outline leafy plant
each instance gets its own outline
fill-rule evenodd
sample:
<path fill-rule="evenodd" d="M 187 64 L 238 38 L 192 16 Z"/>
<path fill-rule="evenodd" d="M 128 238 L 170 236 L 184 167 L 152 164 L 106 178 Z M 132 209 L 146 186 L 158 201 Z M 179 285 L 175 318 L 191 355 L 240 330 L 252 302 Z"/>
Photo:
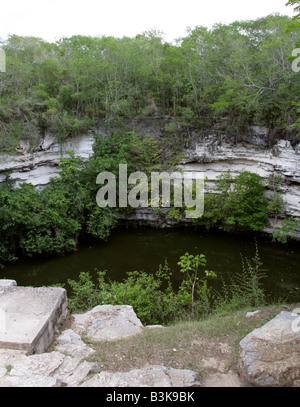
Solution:
<path fill-rule="evenodd" d="M 204 225 L 208 230 L 212 227 L 218 227 L 224 229 L 248 230 L 257 231 L 262 230 L 268 220 L 268 198 L 265 194 L 265 187 L 261 178 L 258 174 L 252 173 L 247 171 L 243 171 L 235 178 L 228 172 L 221 174 L 218 178 L 218 182 L 215 191 L 210 191 L 205 195 L 204 212 L 202 217 L 193 222 L 197 225 Z"/>
<path fill-rule="evenodd" d="M 262 269 L 262 263 L 259 255 L 257 243 L 254 257 L 250 260 L 241 256 L 242 262 L 242 271 L 230 276 L 230 283 L 225 283 L 223 280 L 223 288 L 222 293 L 219 293 L 219 298 L 216 302 L 216 312 L 221 312 L 238 309 L 245 307 L 258 307 L 264 305 L 266 301 L 266 295 L 261 283 L 261 280 L 267 278 L 266 270 Z"/>
<path fill-rule="evenodd" d="M 204 255 L 197 255 L 195 256 L 187 254 L 181 257 L 179 263 L 182 273 L 187 274 L 176 291 L 171 282 L 172 273 L 166 259 L 164 264 L 159 266 L 158 270 L 153 274 L 135 271 L 127 273 L 127 277 L 120 282 L 107 280 L 105 271 L 97 271 L 97 283 L 95 283 L 89 273 L 80 273 L 79 281 L 69 280 L 68 282 L 72 290 L 72 294 L 70 297 L 70 305 L 76 312 L 81 311 L 85 311 L 99 304 L 132 305 L 137 315 L 144 324 L 167 323 L 181 319 L 192 319 L 211 312 L 213 295 L 207 284 L 206 277 L 216 277 L 213 272 L 205 271 L 205 277 L 199 280 L 198 273 L 198 267 L 206 265 L 206 260 Z"/>
<path fill-rule="evenodd" d="M 180 257 L 180 261 L 177 263 L 180 267 L 180 272 L 185 273 L 187 277 L 183 281 L 179 289 L 179 297 L 184 296 L 186 301 L 190 296 L 191 306 L 191 317 L 193 318 L 195 315 L 196 298 L 196 294 L 200 295 L 199 296 L 199 301 L 203 303 L 206 307 L 209 306 L 209 299 L 211 294 L 207 286 L 207 281 L 204 279 L 207 277 L 216 277 L 216 275 L 213 271 L 204 270 L 205 276 L 200 280 L 198 274 L 199 266 L 206 267 L 206 258 L 204 254 L 197 255 L 195 256 L 185 252 L 185 255 Z"/>
<path fill-rule="evenodd" d="M 8 75 L 1 76 L 0 125 L 0 151 L 13 151 L 20 141 L 26 139 L 32 149 L 38 146 L 40 134 L 50 133 L 56 135 L 59 141 L 102 127 L 112 132 L 123 129 L 128 122 L 158 120 L 162 119 L 162 155 L 166 161 L 176 161 L 177 154 L 191 141 L 194 128 L 206 129 L 216 122 L 221 123 L 225 132 L 237 142 L 243 140 L 248 126 L 254 122 L 271 127 L 299 123 L 298 115 L 295 107 L 299 101 L 299 81 L 291 69 L 289 59 L 292 49 L 297 47 L 299 40 L 299 7 L 296 1 L 290 0 L 288 4 L 294 6 L 296 14 L 293 19 L 278 15 L 271 15 L 255 20 L 234 22 L 230 24 L 216 24 L 210 29 L 199 26 L 188 30 L 187 35 L 175 44 L 166 43 L 159 31 L 146 32 L 133 38 L 126 38 L 74 36 L 50 43 L 37 38 L 12 35 L 0 45 L 5 50 Z M 147 139 L 147 144 L 155 149 L 143 159 L 154 158 L 153 165 L 157 165 L 155 151 L 156 141 Z M 137 139 L 137 151 L 142 147 Z M 138 127 L 134 124 L 130 129 Z"/>
<path fill-rule="evenodd" d="M 287 218 L 282 220 L 282 223 L 280 227 L 278 225 L 275 229 L 273 233 L 273 238 L 279 242 L 282 243 L 286 243 L 289 239 L 294 237 L 296 234 L 300 232 L 300 220 L 298 219 L 291 218 Z"/>

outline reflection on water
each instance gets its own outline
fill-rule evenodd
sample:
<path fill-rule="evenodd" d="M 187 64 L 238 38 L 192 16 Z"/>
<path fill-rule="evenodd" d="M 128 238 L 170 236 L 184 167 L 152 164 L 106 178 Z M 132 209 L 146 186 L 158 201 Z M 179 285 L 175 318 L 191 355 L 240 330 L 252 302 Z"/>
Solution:
<path fill-rule="evenodd" d="M 126 272 L 137 270 L 152 272 L 167 258 L 174 274 L 174 283 L 179 283 L 182 276 L 177 265 L 180 256 L 187 252 L 193 254 L 202 253 L 206 255 L 207 261 L 207 268 L 216 272 L 219 278 L 210 282 L 218 290 L 223 279 L 228 281 L 228 276 L 242 269 L 241 255 L 250 259 L 255 253 L 255 240 L 251 237 L 244 237 L 222 233 L 207 233 L 186 229 L 158 230 L 150 228 L 140 228 L 138 229 L 124 229 L 114 231 L 108 242 L 99 242 L 81 246 L 77 252 L 63 257 L 26 259 L 7 266 L 1 273 L 2 277 L 15 279 L 19 285 L 29 285 L 36 286 L 66 283 L 68 279 L 78 279 L 79 273 L 83 271 L 89 271 L 95 275 L 94 269 L 107 270 L 107 275 L 113 280 L 121 280 L 126 276 Z M 299 244 L 289 245 L 272 244 L 269 237 L 257 239 L 261 259 L 263 263 L 263 268 L 267 270 L 268 277 L 264 282 L 265 288 L 272 299 L 284 298 L 288 297 L 288 301 L 300 302 L 300 261 Z"/>

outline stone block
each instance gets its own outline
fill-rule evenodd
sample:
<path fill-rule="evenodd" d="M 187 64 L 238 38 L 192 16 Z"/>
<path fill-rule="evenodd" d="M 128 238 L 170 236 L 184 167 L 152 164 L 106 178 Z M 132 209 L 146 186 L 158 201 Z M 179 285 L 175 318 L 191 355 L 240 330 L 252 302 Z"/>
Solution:
<path fill-rule="evenodd" d="M 55 331 L 67 316 L 67 298 L 65 289 L 56 287 L 42 287 L 36 288 L 32 287 L 6 286 L 1 285 L 0 288 L 0 348 L 7 349 L 25 350 L 28 354 L 35 353 L 42 353 L 46 351 L 52 341 Z"/>

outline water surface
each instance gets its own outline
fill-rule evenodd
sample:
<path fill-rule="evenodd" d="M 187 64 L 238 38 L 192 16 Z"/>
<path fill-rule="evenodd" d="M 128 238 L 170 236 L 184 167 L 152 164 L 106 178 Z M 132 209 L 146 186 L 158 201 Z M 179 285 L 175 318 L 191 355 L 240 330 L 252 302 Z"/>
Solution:
<path fill-rule="evenodd" d="M 180 256 L 187 252 L 194 254 L 202 253 L 206 255 L 207 261 L 207 268 L 216 272 L 219 278 L 210 281 L 211 285 L 219 291 L 223 279 L 228 282 L 228 276 L 241 271 L 242 267 L 241 256 L 251 259 L 255 253 L 255 241 L 254 237 L 232 235 L 224 233 L 204 233 L 188 229 L 159 230 L 151 228 L 139 228 L 137 229 L 121 229 L 115 230 L 107 242 L 100 241 L 81 245 L 78 252 L 59 257 L 24 259 L 8 265 L 5 269 L 0 272 L 2 277 L 15 279 L 19 285 L 39 286 L 66 283 L 68 279 L 78 279 L 79 273 L 83 271 L 89 271 L 95 276 L 95 267 L 99 270 L 107 270 L 107 275 L 113 280 L 121 281 L 126 275 L 126 271 L 143 270 L 147 272 L 153 272 L 167 259 L 174 272 L 174 283 L 178 284 L 183 277 L 177 265 Z M 300 302 L 300 258 L 299 243 L 293 245 L 273 244 L 268 237 L 257 239 L 260 256 L 268 277 L 264 281 L 264 286 L 269 298 L 276 299 L 280 298 L 293 302 Z"/>

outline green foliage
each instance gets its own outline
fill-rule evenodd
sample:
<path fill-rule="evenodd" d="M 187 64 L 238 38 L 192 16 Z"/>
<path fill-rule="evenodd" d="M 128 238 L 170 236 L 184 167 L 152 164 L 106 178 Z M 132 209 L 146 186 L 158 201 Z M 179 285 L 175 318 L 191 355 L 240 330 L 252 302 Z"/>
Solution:
<path fill-rule="evenodd" d="M 131 159 L 130 161 L 132 166 L 138 171 L 145 171 L 148 175 L 152 171 L 159 170 L 161 166 L 161 150 L 158 139 L 153 136 L 149 135 L 142 137 L 134 133 L 130 133 Z"/>
<path fill-rule="evenodd" d="M 87 220 L 86 218 L 87 232 L 95 238 L 107 240 L 110 235 L 112 230 L 117 224 L 118 219 L 116 211 L 113 211 L 109 208 L 100 208 L 94 203 L 89 203 L 86 208 L 88 211 Z"/>
<path fill-rule="evenodd" d="M 216 302 L 216 312 L 220 313 L 237 310 L 246 307 L 257 307 L 265 305 L 266 301 L 266 295 L 262 285 L 261 280 L 266 278 L 267 276 L 264 269 L 262 269 L 262 263 L 259 254 L 257 244 L 254 257 L 250 260 L 241 256 L 242 260 L 242 271 L 230 276 L 230 283 L 228 284 L 223 281 L 223 288 L 222 293 L 219 293 L 219 298 Z"/>
<path fill-rule="evenodd" d="M 79 168 L 81 163 L 82 163 L 81 159 L 77 157 L 75 157 L 74 152 L 70 150 L 65 152 L 70 155 L 70 158 L 65 158 L 61 157 L 59 160 L 58 165 L 61 171 L 60 174 L 60 178 L 66 183 L 75 175 Z"/>
<path fill-rule="evenodd" d="M 196 220 L 194 224 L 203 225 L 208 229 L 212 227 L 219 227 L 225 229 L 234 229 L 258 231 L 263 229 L 268 219 L 268 199 L 265 195 L 265 187 L 260 176 L 258 174 L 243 171 L 234 179 L 229 172 L 221 174 L 218 178 L 218 182 L 216 190 L 212 192 L 208 192 L 205 197 L 204 213 L 202 217 Z"/>
<path fill-rule="evenodd" d="M 265 225 L 268 219 L 267 211 L 268 207 L 267 199 L 264 194 L 264 186 L 261 177 L 257 174 L 243 171 L 234 179 L 231 191 L 226 191 L 227 197 L 223 206 L 226 218 L 225 221 L 227 225 L 232 226 L 238 225 L 240 227 L 245 230 L 250 230 L 257 231 L 262 229 Z"/>
<path fill-rule="evenodd" d="M 165 138 L 156 137 L 153 135 L 148 134 L 144 136 L 139 135 L 134 132 L 130 132 L 126 134 L 129 138 L 130 162 L 131 167 L 136 171 L 143 171 L 144 173 L 149 174 L 153 171 L 165 170 L 169 170 L 180 162 L 184 155 L 183 151 L 179 151 L 173 146 L 168 145 L 168 140 Z"/>
<path fill-rule="evenodd" d="M 290 34 L 292 33 L 296 34 L 299 33 L 300 27 L 300 5 L 298 0 L 290 0 L 285 4 L 288 6 L 292 6 L 296 14 L 288 23 L 286 29 L 286 33 Z M 292 127 L 300 128 L 300 119 L 299 115 L 300 111 L 300 103 L 299 98 L 296 102 L 295 100 L 293 104 L 295 107 L 296 113 L 298 114 L 295 121 L 291 126 Z M 298 37 L 296 37 L 294 47 L 295 48 L 293 49 L 300 48 L 300 41 Z M 293 59 L 290 56 L 289 60 Z M 295 74 L 299 74 L 299 72 Z M 300 134 L 297 135 L 300 136 Z"/>
<path fill-rule="evenodd" d="M 16 188 L 8 177 L 6 182 L 0 184 L 0 262 L 15 260 L 19 255 L 52 254 L 64 255 L 64 253 L 76 250 L 80 235 L 87 234 L 95 238 L 107 240 L 118 221 L 118 208 L 101 208 L 96 205 L 96 194 L 99 187 L 96 183 L 97 176 L 100 172 L 109 171 L 117 176 L 119 172 L 119 164 L 128 164 L 128 173 L 139 170 L 149 172 L 155 168 L 159 169 L 172 164 L 161 155 L 162 147 L 158 141 L 151 136 L 143 138 L 133 132 L 127 133 L 121 133 L 117 132 L 106 138 L 95 134 L 94 154 L 88 161 L 75 156 L 73 151 L 67 151 L 68 156 L 60 158 L 58 165 L 60 169 L 59 178 L 52 179 L 50 185 L 43 190 L 38 191 L 30 184 L 22 184 Z"/>
<path fill-rule="evenodd" d="M 68 304 L 71 309 L 81 311 L 79 310 L 84 310 L 93 308 L 98 301 L 99 297 L 98 290 L 96 290 L 96 286 L 88 272 L 81 272 L 79 276 L 79 280 L 77 281 L 69 279 L 68 282 L 73 292 L 73 297 L 68 298 Z"/>
<path fill-rule="evenodd" d="M 109 170 L 116 172 L 120 161 L 125 160 L 128 148 L 121 142 L 116 142 L 123 138 L 115 136 L 104 141 L 98 138 L 95 143 L 95 155 L 88 161 L 75 157 L 73 151 L 68 151 L 70 158 L 61 158 L 58 165 L 61 170 L 60 178 L 51 180 L 50 186 L 42 190 L 37 190 L 30 184 L 22 184 L 17 187 L 8 178 L 6 182 L 0 184 L 0 262 L 15 260 L 20 254 L 27 255 L 41 254 L 48 255 L 52 254 L 61 255 L 76 250 L 80 234 L 85 233 L 100 239 L 107 239 L 117 222 L 117 213 L 110 208 L 99 208 L 96 204 L 96 177 L 100 171 Z"/>
<path fill-rule="evenodd" d="M 300 17 L 300 7 L 299 0 L 290 0 L 285 4 L 288 6 L 292 6 L 294 10 L 297 14 L 293 17 L 293 19 L 298 21 L 299 23 Z"/>
<path fill-rule="evenodd" d="M 90 273 L 80 273 L 79 281 L 69 280 L 68 282 L 72 290 L 72 294 L 70 297 L 70 306 L 77 311 L 85 311 L 99 304 L 128 305 L 132 305 L 137 315 L 144 324 L 163 323 L 169 323 L 176 320 L 183 319 L 192 319 L 211 312 L 213 303 L 213 296 L 211 290 L 207 285 L 206 277 L 212 277 L 217 276 L 211 272 L 205 272 L 205 276 L 200 280 L 198 277 L 198 266 L 206 266 L 206 260 L 204 254 L 194 256 L 187 253 L 180 258 L 179 264 L 185 277 L 176 291 L 172 285 L 171 280 L 172 273 L 166 260 L 153 275 L 136 271 L 127 273 L 127 277 L 123 281 L 119 282 L 109 280 L 105 282 L 106 272 L 100 271 L 97 272 L 97 285 L 93 282 Z"/>
<path fill-rule="evenodd" d="M 164 314 L 166 310 L 163 309 L 165 305 L 163 299 L 163 293 L 161 290 L 162 280 L 156 279 L 154 275 L 148 274 L 144 272 L 133 271 L 128 273 L 126 279 L 120 283 L 111 281 L 108 294 L 105 299 L 108 303 L 125 305 L 128 304 L 132 305 L 139 318 L 146 324 L 155 323 L 159 323 L 159 316 Z"/>
<path fill-rule="evenodd" d="M 100 121 L 114 131 L 127 119 L 149 119 L 169 116 L 175 117 L 174 124 L 167 124 L 165 141 L 169 146 L 183 144 L 190 138 L 192 127 L 207 127 L 216 121 L 223 122 L 225 132 L 232 134 L 236 140 L 242 139 L 247 125 L 256 122 L 270 127 L 295 123 L 298 118 L 294 104 L 299 102 L 299 81 L 291 69 L 289 58 L 293 49 L 300 40 L 298 26 L 299 13 L 292 20 L 284 16 L 272 15 L 252 21 L 235 22 L 229 25 L 217 24 L 210 29 L 197 26 L 173 45 L 164 41 L 160 32 L 146 32 L 133 38 L 94 37 L 76 36 L 59 40 L 55 43 L 49 43 L 37 38 L 12 35 L 1 45 L 6 53 L 7 74 L 1 75 L 0 88 L 0 150 L 12 151 L 22 139 L 27 139 L 33 148 L 37 145 L 41 134 L 48 132 L 56 135 L 60 141 L 99 126 Z M 297 7 L 297 3 L 290 0 L 289 4 Z M 293 29 L 285 30 L 292 25 Z"/>
<path fill-rule="evenodd" d="M 167 216 L 171 219 L 173 219 L 177 221 L 177 222 L 181 221 L 183 217 L 182 208 L 179 208 L 173 207 L 168 211 Z"/>
<path fill-rule="evenodd" d="M 90 273 L 80 273 L 78 281 L 70 280 L 68 282 L 72 290 L 69 300 L 72 310 L 78 312 L 84 312 L 97 305 L 105 304 L 122 305 L 131 305 L 143 324 L 155 324 L 159 323 L 168 324 L 181 320 L 198 320 L 210 313 L 220 314 L 248 307 L 258 307 L 266 304 L 266 295 L 262 285 L 261 280 L 267 277 L 262 267 L 257 245 L 254 257 L 250 260 L 242 256 L 242 271 L 230 276 L 230 283 L 223 282 L 223 288 L 221 292 L 215 292 L 209 285 L 210 279 L 217 277 L 214 272 L 206 270 L 200 279 L 199 268 L 206 269 L 206 259 L 204 254 L 194 255 L 186 254 L 180 257 L 178 264 L 184 276 L 178 288 L 174 289 L 171 281 L 172 273 L 166 260 L 153 275 L 136 271 L 127 273 L 127 277 L 120 282 L 106 280 L 106 271 L 97 271 L 97 284 L 93 280 Z"/>
<path fill-rule="evenodd" d="M 202 254 L 195 256 L 185 252 L 185 255 L 180 257 L 178 264 L 180 267 L 180 272 L 186 274 L 186 277 L 183 281 L 179 289 L 178 296 L 178 300 L 184 304 L 182 304 L 183 310 L 186 302 L 190 302 L 191 306 L 191 310 L 190 314 L 192 319 L 199 313 L 199 309 L 201 309 L 201 313 L 205 312 L 208 313 L 211 309 L 211 304 L 213 297 L 211 290 L 208 288 L 207 284 L 206 277 L 216 277 L 215 273 L 211 271 L 205 270 L 205 277 L 199 280 L 198 272 L 199 266 L 204 267 L 206 266 L 206 257 Z"/>
<path fill-rule="evenodd" d="M 282 222 L 281 226 L 277 226 L 274 231 L 273 236 L 273 238 L 277 241 L 281 243 L 286 243 L 289 239 L 294 238 L 296 234 L 299 234 L 300 230 L 300 221 L 299 219 L 291 218 L 287 218 L 282 220 Z"/>
<path fill-rule="evenodd" d="M 3 260 L 9 260 L 15 257 L 20 250 L 24 253 L 29 255 L 42 253 L 49 254 L 55 253 L 60 254 L 73 250 L 76 246 L 77 234 L 81 228 L 80 222 L 78 220 L 65 191 L 62 189 L 55 189 L 50 187 L 42 191 L 35 190 L 33 186 L 29 184 L 22 184 L 20 187 L 12 189 L 7 187 L 0 187 L 0 203 L 1 207 L 0 212 L 1 225 L 0 234 L 3 236 L 1 253 Z"/>

